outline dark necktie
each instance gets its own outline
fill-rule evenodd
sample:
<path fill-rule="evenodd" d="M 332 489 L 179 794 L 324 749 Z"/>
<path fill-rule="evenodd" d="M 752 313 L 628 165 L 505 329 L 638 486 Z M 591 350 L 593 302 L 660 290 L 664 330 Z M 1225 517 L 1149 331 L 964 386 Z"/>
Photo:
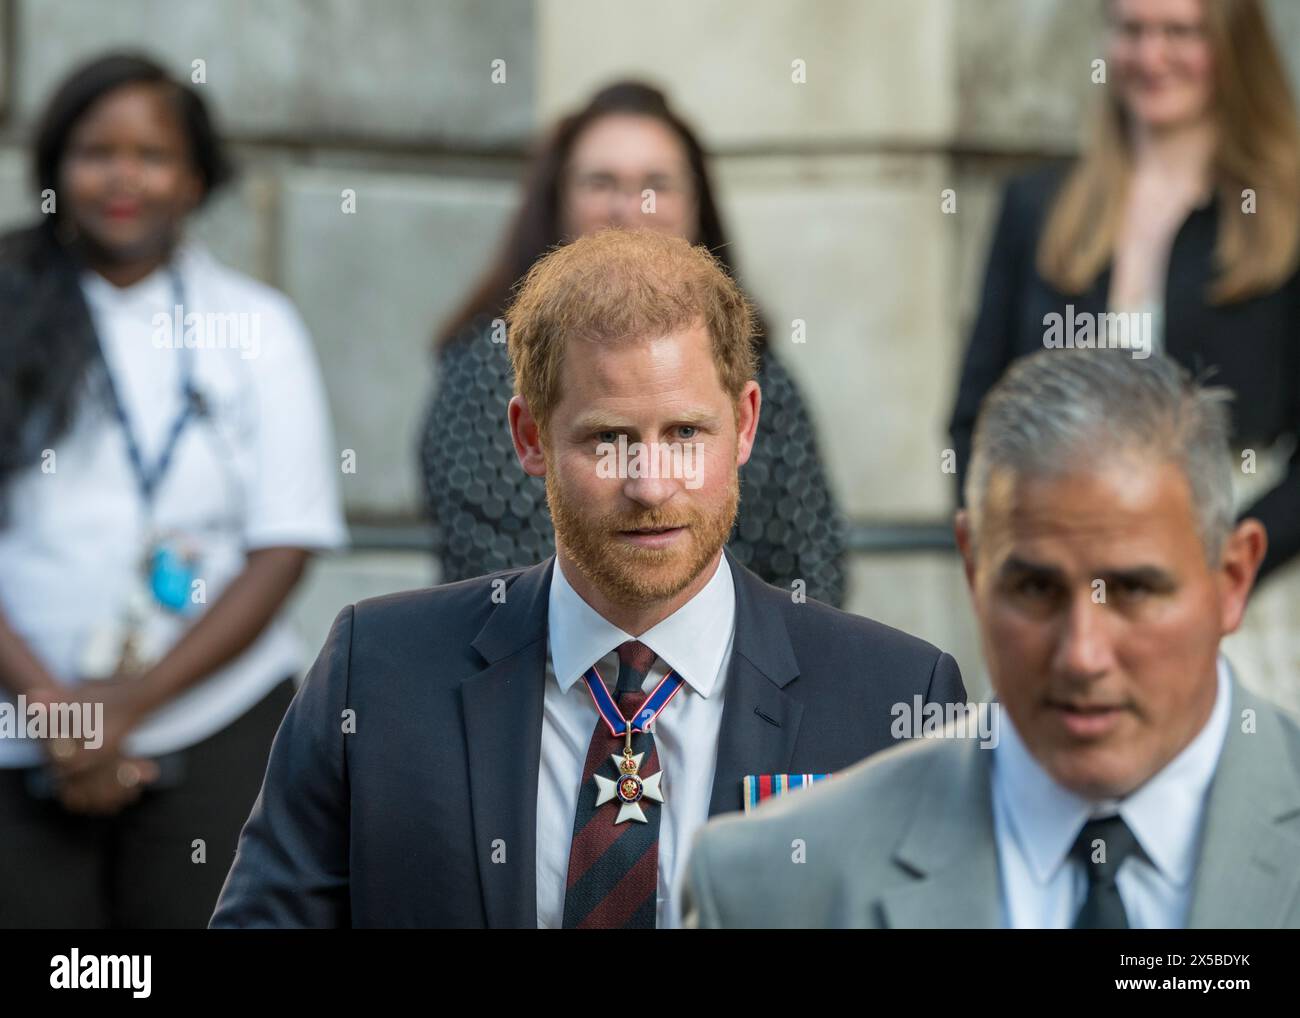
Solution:
<path fill-rule="evenodd" d="M 1124 860 L 1140 850 L 1134 835 L 1119 815 L 1089 821 L 1085 823 L 1070 853 L 1083 864 L 1088 876 L 1088 893 L 1073 925 L 1077 929 L 1129 929 L 1128 917 L 1115 879 Z"/>
<path fill-rule="evenodd" d="M 617 799 L 596 806 L 597 792 L 596 773 L 617 781 L 620 773 L 612 758 L 623 754 L 625 736 L 612 736 L 604 720 L 598 718 L 586 757 L 576 810 L 568 869 L 563 922 L 564 928 L 655 928 L 656 908 L 658 842 L 662 805 L 656 802 L 644 802 L 645 824 L 631 820 L 615 825 L 620 805 Z M 620 665 L 614 698 L 624 718 L 633 718 L 647 697 L 640 687 L 657 658 L 652 650 L 638 641 L 627 641 L 617 648 Z M 660 770 L 652 733 L 633 734 L 632 753 L 643 755 L 639 772 L 644 777 Z"/>

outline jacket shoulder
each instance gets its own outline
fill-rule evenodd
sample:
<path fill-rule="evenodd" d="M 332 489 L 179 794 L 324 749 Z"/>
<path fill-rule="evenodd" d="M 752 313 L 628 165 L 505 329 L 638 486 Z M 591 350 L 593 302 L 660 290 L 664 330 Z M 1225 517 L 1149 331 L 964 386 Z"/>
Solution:
<path fill-rule="evenodd" d="M 962 766 L 970 747 L 968 740 L 955 738 L 929 738 L 908 741 L 863 760 L 812 787 L 771 799 L 750 814 L 727 814 L 711 822 L 707 828 L 719 851 L 729 850 L 743 856 L 745 841 L 766 835 L 782 836 L 800 831 L 830 830 L 838 836 L 854 835 L 887 841 L 891 826 L 898 834 L 916 802 L 921 785 Z"/>
<path fill-rule="evenodd" d="M 433 676 L 441 685 L 453 686 L 484 667 L 481 654 L 474 647 L 474 640 L 529 568 L 512 568 L 446 584 L 366 598 L 352 606 L 352 660 L 355 668 L 377 669 L 386 675 L 394 665 L 405 676 Z"/>
<path fill-rule="evenodd" d="M 413 616 L 437 616 L 441 623 L 459 617 L 479 618 L 481 626 L 494 607 L 492 595 L 496 590 L 507 589 L 530 567 L 514 567 L 475 577 L 435 586 L 398 591 L 359 600 L 354 606 L 356 617 L 370 625 L 380 625 L 390 621 L 406 622 Z"/>
<path fill-rule="evenodd" d="M 1239 713 L 1246 710 L 1253 712 L 1256 729 L 1262 724 L 1271 728 L 1274 735 L 1274 743 L 1280 747 L 1295 776 L 1300 780 L 1300 717 L 1281 705 L 1248 689 L 1238 681 L 1233 688 L 1234 710 Z"/>
<path fill-rule="evenodd" d="M 816 785 L 769 801 L 750 814 L 727 814 L 710 821 L 696 837 L 690 870 L 692 908 L 697 908 L 708 926 L 843 926 L 860 924 L 864 918 L 862 903 L 904 876 L 894 861 L 894 852 L 910 824 L 923 786 L 945 780 L 965 764 L 966 739 L 925 739 L 904 744 L 875 755 Z M 792 852 L 801 855 L 805 865 L 792 865 Z"/>

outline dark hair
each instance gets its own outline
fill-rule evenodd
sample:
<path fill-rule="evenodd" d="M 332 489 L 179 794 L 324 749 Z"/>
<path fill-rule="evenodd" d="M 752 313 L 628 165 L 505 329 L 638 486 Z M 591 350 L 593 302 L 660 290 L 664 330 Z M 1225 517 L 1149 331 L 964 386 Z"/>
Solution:
<path fill-rule="evenodd" d="M 670 108 L 665 94 L 652 86 L 632 79 L 612 83 L 596 93 L 582 110 L 561 119 L 537 147 L 524 182 L 522 200 L 496 257 L 469 297 L 440 330 L 436 344 L 441 348 L 483 315 L 501 315 L 515 286 L 540 257 L 564 240 L 561 229 L 561 179 L 575 142 L 585 129 L 601 117 L 620 113 L 655 117 L 671 129 L 684 148 L 696 191 L 699 231 L 696 241 L 712 253 L 734 279 L 736 274 L 707 167 L 705 151 L 694 131 Z M 765 345 L 765 329 L 760 316 L 755 340 L 760 349 Z"/>
<path fill-rule="evenodd" d="M 90 107 L 102 97 L 126 85 L 153 84 L 164 88 L 173 102 L 188 142 L 191 161 L 203 184 L 202 201 L 234 176 L 233 168 L 226 156 L 205 103 L 197 91 L 181 83 L 159 64 L 143 55 L 128 53 L 112 53 L 98 58 L 80 67 L 67 77 L 50 98 L 37 125 L 33 147 L 33 174 L 38 191 L 57 189 L 59 173 L 71 132 Z"/>
<path fill-rule="evenodd" d="M 35 462 L 68 428 L 97 350 L 93 326 L 78 284 L 78 264 L 59 237 L 57 211 L 50 212 L 39 225 L 0 236 L 0 382 L 0 495 L 15 472 Z M 203 184 L 202 201 L 234 175 L 202 98 L 150 58 L 121 52 L 100 57 L 72 71 L 50 98 L 38 122 L 33 143 L 33 175 L 37 190 L 55 189 L 71 132 L 95 101 L 120 88 L 136 84 L 157 84 L 169 91 L 188 141 L 190 158 Z M 0 525 L 4 522 L 4 505 L 0 502 Z"/>

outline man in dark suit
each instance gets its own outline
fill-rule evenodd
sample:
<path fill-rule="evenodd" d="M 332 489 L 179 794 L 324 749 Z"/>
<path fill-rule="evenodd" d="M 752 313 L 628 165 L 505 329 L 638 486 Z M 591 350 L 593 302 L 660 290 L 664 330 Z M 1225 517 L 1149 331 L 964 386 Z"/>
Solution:
<path fill-rule="evenodd" d="M 671 927 L 679 924 L 679 878 L 689 840 L 710 815 L 740 809 L 745 776 L 799 777 L 835 771 L 893 743 L 894 705 L 964 703 L 965 693 L 954 659 L 918 639 L 763 583 L 722 548 L 737 513 L 738 467 L 747 461 L 759 418 L 760 393 L 753 379 L 752 311 L 732 280 L 704 249 L 655 233 L 608 231 L 562 247 L 533 268 L 509 314 L 509 343 L 519 391 L 508 407 L 511 433 L 523 469 L 545 478 L 558 554 L 539 565 L 346 607 L 284 720 L 211 925 L 215 926 Z"/>

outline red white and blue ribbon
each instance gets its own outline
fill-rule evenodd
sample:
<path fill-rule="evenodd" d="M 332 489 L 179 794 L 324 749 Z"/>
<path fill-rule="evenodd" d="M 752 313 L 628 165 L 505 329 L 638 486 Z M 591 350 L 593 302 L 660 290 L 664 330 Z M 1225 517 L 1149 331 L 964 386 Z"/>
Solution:
<path fill-rule="evenodd" d="M 634 718 L 630 720 L 633 732 L 644 732 L 684 684 L 684 679 L 670 669 L 648 696 Z M 629 719 L 624 718 L 596 668 L 594 664 L 583 676 L 590 694 L 600 714 L 614 736 L 625 735 L 629 724 Z"/>
<path fill-rule="evenodd" d="M 820 774 L 779 774 L 747 775 L 742 778 L 743 794 L 743 806 L 746 813 L 754 809 L 762 802 L 825 780 L 832 776 L 829 772 Z"/>

